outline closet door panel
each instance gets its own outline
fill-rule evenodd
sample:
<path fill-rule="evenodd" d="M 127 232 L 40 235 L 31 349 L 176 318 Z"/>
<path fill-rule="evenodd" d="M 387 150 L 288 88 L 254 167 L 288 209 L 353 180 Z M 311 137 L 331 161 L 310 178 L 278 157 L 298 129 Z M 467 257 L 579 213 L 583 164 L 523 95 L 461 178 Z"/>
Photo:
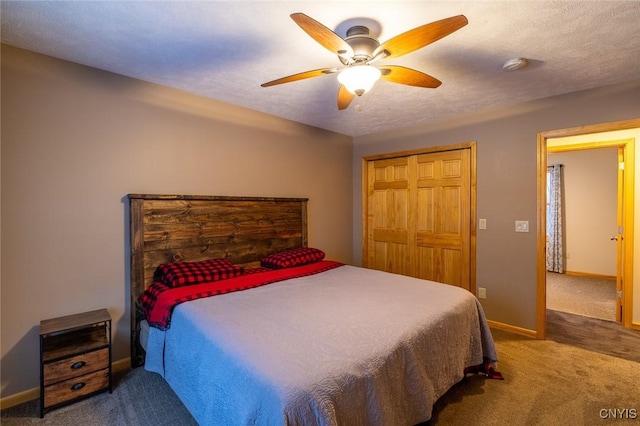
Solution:
<path fill-rule="evenodd" d="M 421 260 L 416 265 L 416 272 L 415 276 L 418 278 L 434 281 L 438 281 L 437 279 L 436 252 L 433 248 L 425 247 L 416 247 L 416 251 L 417 257 Z"/>
<path fill-rule="evenodd" d="M 369 213 L 367 234 L 368 242 L 368 265 L 373 268 L 406 275 L 410 274 L 409 249 L 409 213 L 410 207 L 409 196 L 408 163 L 407 158 L 393 158 L 369 163 L 368 206 Z"/>

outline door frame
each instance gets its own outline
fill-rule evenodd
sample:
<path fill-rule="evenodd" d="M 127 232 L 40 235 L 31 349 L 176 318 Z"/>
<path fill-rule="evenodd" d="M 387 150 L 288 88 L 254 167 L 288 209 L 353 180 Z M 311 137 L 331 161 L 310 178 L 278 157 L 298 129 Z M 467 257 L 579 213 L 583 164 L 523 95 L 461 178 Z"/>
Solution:
<path fill-rule="evenodd" d="M 361 217 L 362 231 L 362 256 L 363 262 L 367 259 L 368 249 L 366 242 L 367 234 L 368 206 L 367 200 L 368 186 L 368 168 L 367 164 L 371 161 L 439 152 L 443 152 L 464 149 L 469 149 L 470 153 L 470 218 L 469 239 L 470 243 L 469 252 L 469 291 L 476 295 L 476 272 L 477 218 L 477 176 L 476 141 L 461 143 L 443 146 L 439 146 L 366 156 L 362 158 L 362 213 Z"/>
<path fill-rule="evenodd" d="M 640 119 L 629 120 L 548 131 L 538 133 L 537 160 L 538 171 L 537 186 L 537 221 L 538 225 L 537 242 L 537 338 L 546 339 L 546 211 L 547 147 L 547 140 L 557 138 L 640 128 Z M 625 188 L 623 196 L 625 200 L 625 224 L 623 232 L 624 250 L 624 275 L 622 308 L 623 310 L 622 325 L 628 328 L 632 327 L 633 309 L 633 253 L 634 231 L 633 223 L 634 201 L 634 168 L 635 156 L 633 138 L 625 143 L 614 141 L 609 145 L 592 143 L 592 147 L 618 146 L 622 145 L 625 151 Z"/>

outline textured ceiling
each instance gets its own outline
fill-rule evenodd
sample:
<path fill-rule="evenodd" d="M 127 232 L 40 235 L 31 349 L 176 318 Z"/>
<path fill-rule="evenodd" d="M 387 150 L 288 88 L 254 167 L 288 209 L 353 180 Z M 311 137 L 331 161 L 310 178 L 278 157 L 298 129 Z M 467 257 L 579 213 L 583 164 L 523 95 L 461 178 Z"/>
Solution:
<path fill-rule="evenodd" d="M 640 79 L 640 1 L 392 1 L 336 1 L 310 2 L 278 1 L 124 2 L 102 1 L 1 1 L 1 31 L 3 43 L 226 102 L 347 135 L 356 136 L 408 127 L 429 121 L 575 91 Z M 349 23 L 368 23 L 382 42 L 408 30 L 430 22 L 463 13 L 470 24 L 439 41 L 404 56 L 380 63 L 412 67 L 442 80 L 442 85 L 435 89 L 418 88 L 382 81 L 346 110 L 339 112 L 335 103 L 339 85 L 335 74 L 264 88 L 259 84 L 284 76 L 318 68 L 342 66 L 337 58 L 300 29 L 288 15 L 297 12 L 305 13 L 344 37 Z M 530 66 L 510 74 L 501 70 L 505 60 L 526 56 Z"/>

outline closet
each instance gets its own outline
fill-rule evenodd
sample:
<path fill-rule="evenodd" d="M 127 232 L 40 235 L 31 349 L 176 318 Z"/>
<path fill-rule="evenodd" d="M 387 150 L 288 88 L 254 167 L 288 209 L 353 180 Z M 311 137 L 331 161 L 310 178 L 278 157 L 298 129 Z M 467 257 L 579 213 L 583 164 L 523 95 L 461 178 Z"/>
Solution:
<path fill-rule="evenodd" d="M 475 292 L 475 143 L 363 158 L 363 263 L 365 267 L 451 284 Z"/>

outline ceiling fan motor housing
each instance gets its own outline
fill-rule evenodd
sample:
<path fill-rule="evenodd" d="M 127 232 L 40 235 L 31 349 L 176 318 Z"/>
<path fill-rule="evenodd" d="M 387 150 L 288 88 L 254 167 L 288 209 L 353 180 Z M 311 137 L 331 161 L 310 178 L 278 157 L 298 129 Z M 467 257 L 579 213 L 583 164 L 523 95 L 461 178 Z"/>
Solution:
<path fill-rule="evenodd" d="M 373 57 L 373 53 L 381 44 L 374 38 L 369 35 L 369 29 L 364 26 L 353 26 L 347 30 L 345 41 L 351 46 L 354 52 L 353 59 L 355 63 L 370 61 Z"/>

